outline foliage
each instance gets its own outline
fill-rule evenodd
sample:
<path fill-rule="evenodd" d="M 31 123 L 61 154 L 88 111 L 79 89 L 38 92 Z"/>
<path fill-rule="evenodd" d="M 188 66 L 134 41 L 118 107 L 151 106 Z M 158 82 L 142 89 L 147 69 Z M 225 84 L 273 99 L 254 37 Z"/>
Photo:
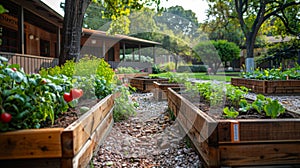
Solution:
<path fill-rule="evenodd" d="M 226 106 L 223 109 L 224 117 L 229 118 L 234 118 L 238 117 L 241 113 L 245 113 L 249 111 L 255 111 L 260 114 L 264 113 L 267 117 L 275 118 L 286 111 L 281 104 L 277 100 L 273 100 L 264 96 L 259 94 L 254 102 L 250 103 L 246 100 L 244 96 L 248 93 L 248 89 L 244 87 L 238 87 L 228 84 L 219 84 L 208 82 L 205 83 L 198 83 L 194 85 L 186 83 L 186 92 L 192 94 L 199 93 L 201 99 L 207 102 L 212 107 L 218 107 L 224 105 Z M 225 100 L 225 104 L 223 103 Z"/>
<path fill-rule="evenodd" d="M 60 66 L 56 66 L 52 68 L 44 69 L 46 68 L 41 68 L 40 72 L 38 73 L 42 76 L 46 76 L 48 75 L 52 76 L 56 76 L 61 74 L 66 76 L 68 77 L 72 77 L 74 75 L 75 71 L 75 65 L 74 61 L 70 60 L 67 60 L 65 64 Z"/>
<path fill-rule="evenodd" d="M 111 22 L 111 19 L 106 17 L 104 17 L 103 13 L 98 11 L 104 11 L 105 9 L 101 3 L 91 3 L 88 7 L 85 14 L 83 22 L 83 27 L 86 28 L 95 30 L 99 30 L 101 28 L 102 31 L 107 31 L 108 29 L 108 27 L 104 26 L 108 23 Z"/>
<path fill-rule="evenodd" d="M 284 107 L 280 104 L 279 105 L 278 100 L 273 100 L 269 98 L 267 98 L 266 101 L 267 102 L 264 106 L 263 109 L 267 116 L 270 116 L 272 118 L 276 118 L 281 114 L 285 112 L 285 111 Z"/>
<path fill-rule="evenodd" d="M 36 128 L 40 128 L 43 124 L 45 122 L 50 120 L 53 123 L 58 114 L 67 111 L 69 106 L 62 96 L 65 92 L 69 92 L 72 87 L 72 84 L 69 78 L 63 75 L 57 76 L 47 76 L 43 77 L 38 74 L 25 74 L 19 65 L 14 64 L 12 65 L 8 65 L 5 59 L 1 56 L 0 67 L 0 91 L 1 95 L 0 100 L 0 106 L 1 114 L 7 112 L 13 117 L 9 123 L 4 123 L 0 122 L 0 131 L 7 131 L 21 129 Z"/>
<path fill-rule="evenodd" d="M 254 49 L 257 36 L 264 34 L 278 35 L 280 31 L 284 30 L 290 34 L 298 35 L 299 31 L 299 10 L 300 2 L 292 0 L 278 1 L 258 1 L 238 0 L 230 1 L 208 0 L 210 8 L 208 15 L 216 18 L 215 21 L 218 24 L 216 30 L 224 25 L 225 26 L 232 24 L 235 25 L 240 24 L 233 29 L 237 29 L 240 28 L 244 35 L 246 42 L 247 58 L 253 58 L 254 54 Z M 250 67 L 246 67 L 248 71 L 252 71 L 254 65 L 250 65 Z"/>
<path fill-rule="evenodd" d="M 203 65 L 191 65 L 189 66 L 179 66 L 177 70 L 177 72 L 207 72 L 207 66 Z"/>
<path fill-rule="evenodd" d="M 194 48 L 194 50 L 197 54 L 197 58 L 206 64 L 211 68 L 213 73 L 216 74 L 218 70 L 222 63 L 222 62 L 231 61 L 239 57 L 240 51 L 240 50 L 237 45 L 231 42 L 228 42 L 224 40 L 220 40 L 216 41 L 202 41 L 197 44 Z"/>
<path fill-rule="evenodd" d="M 244 72 L 242 73 L 242 77 L 248 79 L 267 80 L 282 80 L 295 79 L 299 80 L 300 78 L 300 66 L 298 65 L 297 64 L 294 68 L 290 68 L 286 70 L 282 70 L 282 68 L 281 67 L 277 68 L 265 69 L 257 69 L 252 72 Z"/>
<path fill-rule="evenodd" d="M 96 76 L 101 77 L 103 77 L 106 81 L 108 83 L 113 83 L 113 78 L 115 74 L 113 70 L 111 69 L 109 64 L 103 59 L 100 59 L 99 64 L 97 67 L 96 72 Z"/>
<path fill-rule="evenodd" d="M 117 87 L 116 91 L 115 89 L 116 94 L 120 94 L 115 100 L 115 102 L 113 114 L 114 119 L 117 123 L 119 121 L 128 119 L 128 117 L 135 115 L 136 115 L 135 106 L 136 102 L 132 101 L 129 97 L 130 94 L 129 87 L 123 85 L 118 87 Z"/>
<path fill-rule="evenodd" d="M 152 73 L 154 74 L 158 74 L 166 72 L 164 69 L 162 69 L 160 65 L 154 64 L 152 67 Z"/>
<path fill-rule="evenodd" d="M 0 14 L 7 12 L 7 11 L 0 3 Z"/>
<path fill-rule="evenodd" d="M 187 81 L 187 77 L 182 75 L 179 75 L 176 73 L 167 72 L 166 75 L 166 76 L 169 80 L 167 81 L 170 83 L 185 83 Z"/>
<path fill-rule="evenodd" d="M 199 23 L 197 19 L 196 15 L 193 11 L 189 10 L 185 10 L 182 6 L 174 6 L 167 8 L 162 14 L 155 17 L 155 19 L 158 25 L 162 25 L 161 24 L 165 25 L 168 29 L 172 30 L 174 34 L 181 35 L 179 34 L 186 36 L 190 38 L 198 37 L 200 35 L 197 31 L 198 27 L 199 27 Z"/>
<path fill-rule="evenodd" d="M 117 18 L 121 18 L 122 16 L 126 17 L 130 14 L 131 10 L 137 9 L 138 10 L 142 9 L 145 6 L 152 6 L 152 7 L 156 6 L 157 10 L 160 10 L 159 5 L 161 0 L 146 0 L 142 1 L 138 0 L 103 0 L 105 1 L 99 0 L 87 0 L 83 1 L 79 0 L 66 0 L 64 6 L 65 12 L 63 24 L 63 30 L 62 48 L 59 60 L 60 65 L 64 64 L 68 60 L 73 60 L 77 61 L 80 51 L 80 43 L 81 33 L 83 25 L 83 21 L 86 11 L 88 7 L 91 2 L 99 3 L 105 10 L 100 11 L 104 17 L 109 18 L 114 22 L 113 27 L 119 27 L 125 30 L 128 29 L 129 25 L 123 22 L 115 22 Z"/>
<path fill-rule="evenodd" d="M 174 66 L 176 66 L 174 62 L 167 62 L 169 63 L 162 64 L 161 67 L 164 71 L 171 72 L 169 71 L 174 71 L 176 67 Z"/>
<path fill-rule="evenodd" d="M 128 74 L 139 73 L 140 71 L 135 69 L 131 67 L 119 67 L 114 71 L 118 74 Z"/>
<path fill-rule="evenodd" d="M 112 93 L 112 83 L 110 83 L 106 80 L 105 79 L 104 77 L 99 77 L 101 76 L 97 77 L 97 79 L 95 79 L 95 85 L 94 83 L 95 90 L 95 94 L 98 99 L 101 99 Z"/>
<path fill-rule="evenodd" d="M 224 114 L 225 114 L 226 118 L 236 118 L 239 114 L 238 110 L 237 112 L 233 107 L 227 108 L 229 107 L 225 107 L 223 110 Z"/>
<path fill-rule="evenodd" d="M 62 74 L 72 78 L 72 81 L 75 87 L 83 89 L 85 93 L 81 99 L 86 99 L 96 97 L 101 98 L 111 93 L 111 86 L 114 81 L 113 76 L 114 78 L 114 71 L 110 67 L 110 66 L 104 59 L 91 56 L 85 56 L 78 61 L 79 62 L 74 63 L 74 61 L 67 61 L 64 65 L 46 69 L 42 69 L 40 72 L 41 76 L 46 77 L 44 76 L 51 75 L 57 75 Z M 107 90 L 99 90 L 102 88 Z"/>

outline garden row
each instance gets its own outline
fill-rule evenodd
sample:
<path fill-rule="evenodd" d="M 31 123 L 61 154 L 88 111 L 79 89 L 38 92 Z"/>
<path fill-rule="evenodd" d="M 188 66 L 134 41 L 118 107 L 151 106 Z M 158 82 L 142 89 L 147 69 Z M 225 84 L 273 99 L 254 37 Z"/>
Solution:
<path fill-rule="evenodd" d="M 86 57 L 82 59 L 77 63 L 69 60 L 64 66 L 47 69 L 42 69 L 39 74 L 25 74 L 20 66 L 15 64 L 11 65 L 7 64 L 7 60 L 0 56 L 0 91 L 1 95 L 0 100 L 1 115 L 0 128 L 0 164 L 5 167 L 86 167 L 89 163 L 93 155 L 98 149 L 105 137 L 109 132 L 113 124 L 113 118 L 122 119 L 134 112 L 134 106 L 128 98 L 129 88 L 123 85 L 121 81 L 114 74 L 108 63 L 101 59 Z M 123 106 L 128 114 L 123 114 L 119 106 Z"/>
<path fill-rule="evenodd" d="M 132 83 L 142 90 L 146 88 L 157 93 L 159 99 L 165 97 L 161 97 L 165 92 L 169 107 L 176 117 L 176 119 L 184 129 L 198 151 L 207 167 L 236 166 L 252 166 L 275 165 L 289 165 L 300 164 L 300 156 L 299 152 L 300 144 L 300 133 L 299 129 L 300 123 L 300 119 L 298 114 L 285 110 L 278 101 L 269 99 L 262 95 L 257 95 L 257 99 L 253 101 L 248 100 L 244 96 L 250 90 L 244 87 L 237 87 L 230 85 L 220 83 L 214 84 L 209 82 L 193 84 L 186 82 L 184 86 L 180 84 L 169 83 L 167 79 L 154 79 L 140 78 L 135 78 Z"/>

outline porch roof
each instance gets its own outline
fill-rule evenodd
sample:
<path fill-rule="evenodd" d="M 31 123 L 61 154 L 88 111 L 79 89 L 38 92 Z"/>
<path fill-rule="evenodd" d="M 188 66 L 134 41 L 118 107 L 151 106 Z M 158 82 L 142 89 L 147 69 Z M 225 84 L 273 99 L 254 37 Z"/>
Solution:
<path fill-rule="evenodd" d="M 50 31 L 52 32 L 56 32 L 57 31 L 55 27 L 53 25 L 57 26 L 61 28 L 62 28 L 63 24 L 63 16 L 62 16 L 53 9 L 46 4 L 40 0 L 21 0 L 23 1 L 17 0 L 9 0 L 12 2 L 23 7 L 23 8 L 28 10 L 24 12 L 26 13 L 24 20 L 28 22 L 32 22 L 33 24 Z M 10 10 L 17 10 L 12 8 L 16 8 L 14 7 L 6 6 L 9 8 L 9 14 L 12 14 L 17 15 L 18 11 L 13 11 L 11 12 Z M 11 5 L 7 2 L 0 2 L 6 7 L 5 5 Z M 30 14 L 33 13 L 34 15 Z M 31 12 L 26 12 L 29 11 Z"/>
<path fill-rule="evenodd" d="M 136 48 L 139 43 L 143 49 L 144 46 L 145 47 L 152 47 L 157 45 L 161 45 L 161 43 L 153 41 L 142 39 L 125 35 L 115 34 L 117 35 L 110 35 L 105 32 L 105 31 L 96 30 L 86 29 L 84 28 L 82 29 L 85 36 L 92 36 L 96 38 L 98 37 L 102 38 L 118 40 L 122 43 L 126 43 L 126 48 Z"/>

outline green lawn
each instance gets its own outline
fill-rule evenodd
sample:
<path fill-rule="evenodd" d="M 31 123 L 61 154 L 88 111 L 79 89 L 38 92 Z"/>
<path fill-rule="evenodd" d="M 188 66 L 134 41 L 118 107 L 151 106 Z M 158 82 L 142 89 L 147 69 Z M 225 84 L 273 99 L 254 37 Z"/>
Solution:
<path fill-rule="evenodd" d="M 230 82 L 231 80 L 231 78 L 237 77 L 239 76 L 228 76 L 232 74 L 238 75 L 241 73 L 237 72 L 231 72 L 229 73 L 219 73 L 216 75 L 208 75 L 205 73 L 175 73 L 175 75 L 188 77 L 189 78 L 193 78 L 203 80 L 212 80 L 223 81 Z M 159 74 L 151 74 L 150 76 L 164 77 L 168 77 L 169 73 L 163 73 Z M 173 72 L 170 73 L 174 74 Z"/>

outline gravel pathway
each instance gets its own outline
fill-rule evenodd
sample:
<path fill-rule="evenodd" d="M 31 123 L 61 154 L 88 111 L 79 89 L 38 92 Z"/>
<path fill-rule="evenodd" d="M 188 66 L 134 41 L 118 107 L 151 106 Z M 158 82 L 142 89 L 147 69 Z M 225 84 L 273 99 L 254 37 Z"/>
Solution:
<path fill-rule="evenodd" d="M 155 101 L 151 93 L 146 94 L 136 94 L 132 95 L 140 105 L 137 109 L 137 115 L 128 119 L 126 121 L 115 123 L 110 134 L 108 136 L 96 155 L 93 160 L 93 165 L 95 168 L 102 167 L 126 167 L 131 168 L 135 167 L 152 168 L 164 167 L 185 168 L 187 167 L 192 168 L 202 167 L 199 158 L 194 149 L 190 147 L 191 142 L 185 137 L 185 133 L 181 131 L 178 123 L 171 120 L 167 108 L 167 101 Z"/>

